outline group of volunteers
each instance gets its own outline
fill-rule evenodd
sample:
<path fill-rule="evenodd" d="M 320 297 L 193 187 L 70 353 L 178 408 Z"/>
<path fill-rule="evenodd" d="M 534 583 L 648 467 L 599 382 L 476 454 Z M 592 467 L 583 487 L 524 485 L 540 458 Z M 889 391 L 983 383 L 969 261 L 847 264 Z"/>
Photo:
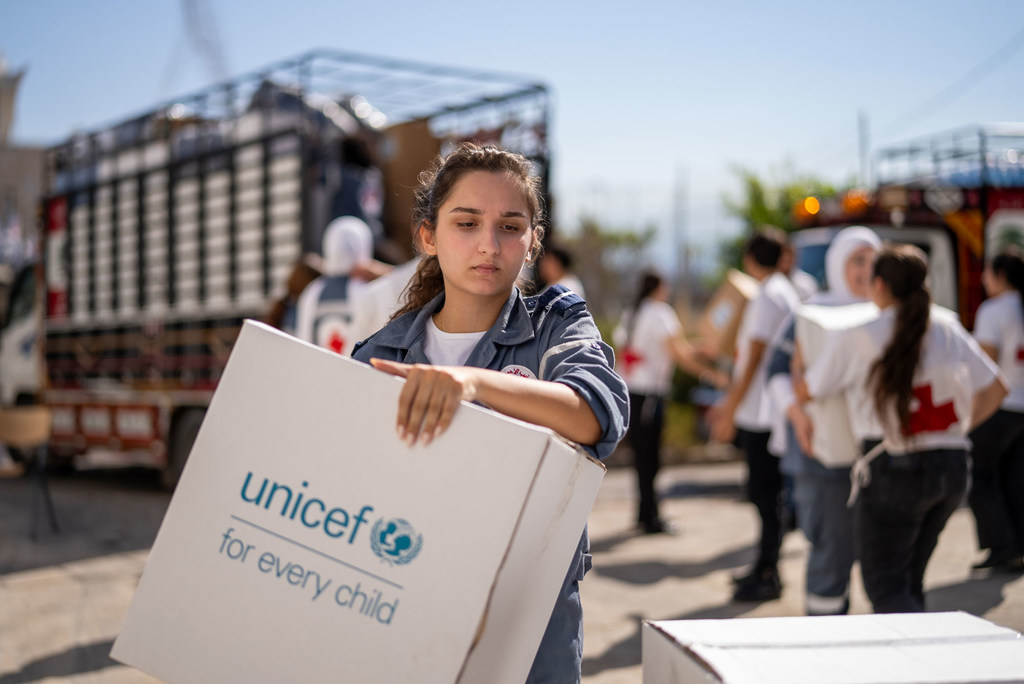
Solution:
<path fill-rule="evenodd" d="M 762 284 L 742 316 L 732 381 L 722 401 L 711 412 L 713 438 L 732 441 L 744 452 L 749 468 L 748 494 L 762 521 L 758 557 L 749 574 L 737 579 L 734 599 L 755 601 L 779 598 L 781 587 L 777 567 L 789 481 L 797 522 L 811 545 L 807 564 L 805 605 L 808 615 L 832 615 L 848 613 L 850 572 L 858 559 L 865 590 L 876 612 L 917 612 L 925 610 L 923 575 L 946 522 L 963 500 L 972 476 L 974 483 L 970 500 L 977 522 L 980 546 L 991 554 L 974 567 L 1020 572 L 1024 535 L 1024 423 L 1020 414 L 1024 406 L 1024 260 L 1012 247 L 989 260 L 983 279 L 989 298 L 979 310 L 973 338 L 953 313 L 932 303 L 927 284 L 928 266 L 924 252 L 911 245 L 884 245 L 869 228 L 850 227 L 837 232 L 826 253 L 826 290 L 802 301 L 776 264 L 786 248 L 783 235 L 768 229 L 751 238 L 744 253 L 744 269 Z M 836 306 L 822 335 L 800 335 L 801 321 L 830 316 L 823 308 Z M 839 423 L 833 409 L 840 400 Z"/>
<path fill-rule="evenodd" d="M 281 328 L 406 380 L 395 408 L 395 431 L 410 447 L 431 442 L 450 426 L 461 401 L 475 402 L 512 417 L 550 428 L 603 460 L 627 434 L 635 458 L 639 496 L 637 524 L 646 534 L 671 531 L 659 511 L 654 484 L 672 374 L 675 365 L 726 392 L 711 414 L 713 438 L 736 442 L 749 464 L 749 494 L 762 520 L 758 559 L 749 574 L 736 580 L 735 599 L 764 600 L 780 595 L 777 565 L 783 530 L 784 472 L 791 477 L 797 519 L 812 545 L 807 576 L 808 613 L 845 613 L 851 565 L 859 557 L 867 591 L 876 611 L 923 610 L 922 575 L 939 533 L 964 493 L 972 461 L 980 542 L 991 550 L 988 567 L 1019 565 L 1024 537 L 1024 429 L 1024 319 L 1020 295 L 1024 280 L 1020 256 L 1008 253 L 991 261 L 985 282 L 991 298 L 979 312 L 975 342 L 951 314 L 929 302 L 926 258 L 912 246 L 885 246 L 866 228 L 850 228 L 837 235 L 827 254 L 828 290 L 807 301 L 824 307 L 871 301 L 881 310 L 863 324 L 842 331 L 812 357 L 802 353 L 794 319 L 804 305 L 790 278 L 792 253 L 781 236 L 769 230 L 752 237 L 744 252 L 744 269 L 760 282 L 759 293 L 744 309 L 731 379 L 687 340 L 669 300 L 669 285 L 655 273 L 646 273 L 614 336 L 616 351 L 600 337 L 566 253 L 553 250 L 541 265 L 544 210 L 539 180 L 527 158 L 496 147 L 462 143 L 421 174 L 411 221 L 417 259 L 393 270 L 372 259 L 372 238 L 365 223 L 354 217 L 338 217 L 325 229 L 322 263 L 298 263 L 287 294 L 275 308 L 272 321 Z M 588 536 L 584 528 L 537 653 L 527 682 L 573 682 L 581 679 L 583 627 L 579 583 L 591 566 Z M 834 394 L 844 395 L 860 459 L 839 465 L 815 453 L 810 406 Z M 525 274 L 535 270 L 550 287 L 533 296 Z M 852 468 L 860 483 L 855 509 L 847 508 Z M 968 431 L 974 430 L 973 460 Z"/>

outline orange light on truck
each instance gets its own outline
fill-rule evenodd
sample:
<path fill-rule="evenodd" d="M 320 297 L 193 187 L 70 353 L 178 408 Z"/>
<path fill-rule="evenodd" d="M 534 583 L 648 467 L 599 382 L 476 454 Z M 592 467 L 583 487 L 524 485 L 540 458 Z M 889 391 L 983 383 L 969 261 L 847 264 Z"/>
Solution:
<path fill-rule="evenodd" d="M 870 201 L 870 196 L 867 190 L 855 188 L 850 190 L 843 195 L 841 204 L 844 214 L 850 214 L 857 215 L 865 212 L 869 205 Z"/>

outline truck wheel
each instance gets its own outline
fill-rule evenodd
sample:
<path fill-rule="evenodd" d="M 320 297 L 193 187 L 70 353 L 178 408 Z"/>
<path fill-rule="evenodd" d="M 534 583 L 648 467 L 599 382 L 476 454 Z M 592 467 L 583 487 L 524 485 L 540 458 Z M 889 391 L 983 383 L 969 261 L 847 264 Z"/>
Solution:
<path fill-rule="evenodd" d="M 205 409 L 193 408 L 180 412 L 175 418 L 171 429 L 167 463 L 161 474 L 161 482 L 164 488 L 169 491 L 173 490 L 178 482 L 205 415 Z"/>

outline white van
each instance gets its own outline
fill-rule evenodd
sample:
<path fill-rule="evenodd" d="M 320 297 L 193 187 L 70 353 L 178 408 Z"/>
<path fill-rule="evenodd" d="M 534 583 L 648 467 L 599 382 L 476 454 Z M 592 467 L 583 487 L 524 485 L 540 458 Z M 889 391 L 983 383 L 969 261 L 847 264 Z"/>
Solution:
<path fill-rule="evenodd" d="M 913 244 L 923 250 L 929 259 L 929 285 L 934 303 L 958 312 L 956 265 L 953 242 L 949 232 L 932 227 L 901 227 L 868 225 L 882 240 L 897 243 Z M 790 234 L 790 241 L 796 251 L 799 268 L 813 275 L 824 290 L 828 287 L 825 281 L 825 253 L 834 236 L 847 225 L 800 230 Z"/>

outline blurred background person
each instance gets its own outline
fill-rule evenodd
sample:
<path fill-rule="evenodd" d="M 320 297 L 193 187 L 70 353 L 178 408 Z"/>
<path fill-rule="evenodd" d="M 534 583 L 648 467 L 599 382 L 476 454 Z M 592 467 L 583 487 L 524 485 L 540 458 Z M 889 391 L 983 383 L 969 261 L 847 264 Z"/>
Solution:
<path fill-rule="evenodd" d="M 796 393 L 803 398 L 824 397 L 859 388 L 861 400 L 869 402 L 883 429 L 884 440 L 854 465 L 855 484 L 863 486 L 856 501 L 856 520 L 863 585 L 876 613 L 921 612 L 925 610 L 923 582 L 926 567 L 946 522 L 962 501 L 968 485 L 968 429 L 980 424 L 996 411 L 1007 392 L 999 370 L 950 311 L 932 305 L 926 282 L 929 267 L 922 251 L 908 244 L 883 248 L 875 262 L 871 287 L 872 300 L 881 310 L 880 317 L 832 337 L 813 364 L 809 365 Z"/>
<path fill-rule="evenodd" d="M 761 523 L 757 560 L 748 575 L 738 578 L 733 599 L 740 601 L 760 601 L 780 598 L 782 587 L 777 568 L 782 535 L 782 479 L 778 459 L 768 451 L 771 424 L 764 403 L 768 345 L 773 341 L 786 320 L 799 305 L 800 299 L 787 277 L 777 269 L 787 239 L 778 229 L 763 229 L 749 240 L 744 250 L 743 269 L 761 283 L 757 296 L 744 307 L 736 344 L 737 353 L 731 383 L 724 398 L 709 411 L 712 439 L 723 442 L 732 442 L 744 453 L 748 466 L 747 494 L 757 510 Z"/>
<path fill-rule="evenodd" d="M 556 284 L 563 285 L 577 294 L 582 298 L 587 299 L 582 283 L 572 270 L 573 261 L 572 254 L 564 247 L 553 242 L 546 246 L 538 264 L 538 275 L 546 288 Z"/>
<path fill-rule="evenodd" d="M 989 569 L 1019 572 L 1023 569 L 1024 541 L 1024 254 L 1018 249 L 1012 248 L 998 254 L 984 269 L 982 280 L 988 299 L 978 308 L 973 335 L 983 349 L 999 366 L 1009 385 L 1009 393 L 994 416 L 971 432 L 973 477 L 969 502 L 976 520 L 979 548 L 990 550 L 985 559 L 975 565 L 974 569 Z"/>
<path fill-rule="evenodd" d="M 813 451 L 811 437 L 814 426 L 794 394 L 791 371 L 796 323 L 792 320 L 785 326 L 785 331 L 773 345 L 768 371 L 768 394 L 775 419 L 769 444 L 770 451 L 781 456 L 781 471 L 792 478 L 797 522 L 811 545 L 807 560 L 805 590 L 805 608 L 808 615 L 834 615 L 848 613 L 850 572 L 856 559 L 853 513 L 848 506 L 852 462 L 836 464 L 833 457 L 826 466 Z M 839 306 L 869 301 L 872 267 L 875 256 L 882 242 L 872 230 L 858 226 L 844 229 L 834 237 L 825 255 L 825 266 L 827 290 L 811 296 L 806 303 L 821 306 Z M 873 419 L 866 428 L 858 424 L 853 431 L 859 438 L 849 451 L 858 453 L 862 439 L 881 440 L 881 429 Z"/>
<path fill-rule="evenodd" d="M 626 437 L 633 450 L 638 489 L 637 527 L 646 535 L 674 531 L 674 527 L 660 516 L 655 480 L 661 464 L 660 454 L 666 407 L 671 390 L 673 371 L 677 365 L 703 381 L 721 388 L 728 384 L 728 377 L 703 358 L 685 338 L 683 328 L 675 311 L 669 303 L 670 287 L 660 274 L 649 270 L 642 275 L 636 297 L 613 334 L 613 340 L 618 350 L 616 370 L 626 382 L 630 399 L 630 424 Z"/>
<path fill-rule="evenodd" d="M 806 301 L 819 290 L 818 283 L 814 276 L 798 267 L 796 260 L 796 251 L 787 240 L 784 245 L 778 268 L 779 272 L 783 273 L 787 277 L 799 296 L 801 301 Z"/>
<path fill-rule="evenodd" d="M 270 309 L 264 318 L 264 322 L 284 332 L 294 335 L 296 331 L 297 309 L 297 303 L 300 296 L 307 286 L 322 275 L 322 259 L 316 254 L 304 254 L 295 264 L 287 279 L 285 294 L 273 303 Z"/>
<path fill-rule="evenodd" d="M 358 316 L 357 303 L 367 283 L 381 275 L 388 267 L 372 259 L 373 237 L 367 223 L 353 216 L 345 216 L 332 221 L 324 231 L 323 246 L 323 275 L 307 286 L 297 301 L 296 337 L 344 355 L 350 354 L 356 342 L 362 339 Z"/>

